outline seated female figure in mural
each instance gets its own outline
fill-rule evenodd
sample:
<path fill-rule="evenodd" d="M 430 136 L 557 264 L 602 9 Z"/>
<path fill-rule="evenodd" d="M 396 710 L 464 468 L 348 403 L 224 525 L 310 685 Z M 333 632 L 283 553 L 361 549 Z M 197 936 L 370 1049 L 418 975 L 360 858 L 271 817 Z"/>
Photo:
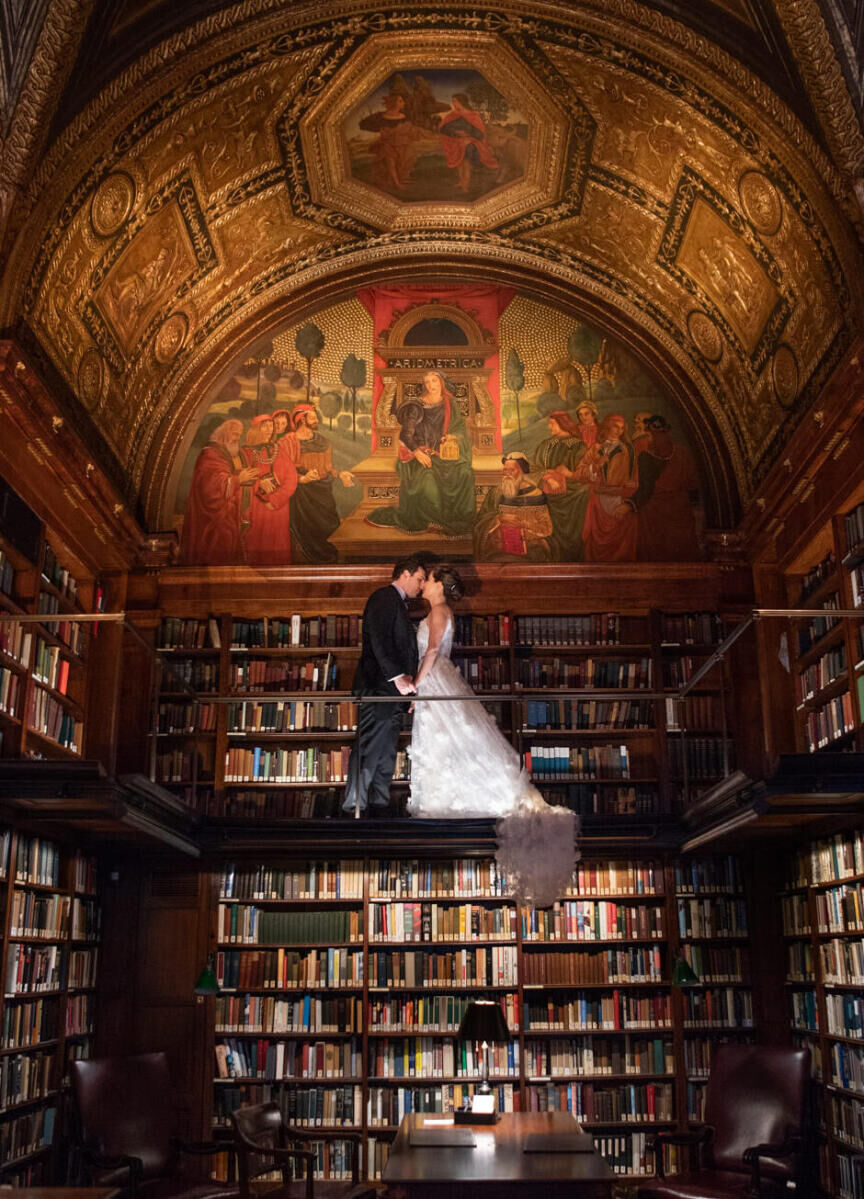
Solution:
<path fill-rule="evenodd" d="M 407 532 L 422 532 L 430 528 L 440 529 L 447 535 L 461 535 L 472 530 L 476 511 L 472 449 L 466 423 L 442 375 L 434 370 L 424 376 L 422 393 L 418 401 L 408 401 L 399 408 L 400 434 L 396 471 L 400 480 L 399 504 L 373 510 L 367 518 L 368 523 L 381 527 L 392 527 Z"/>
<path fill-rule="evenodd" d="M 247 431 L 242 453 L 247 466 L 257 468 L 257 478 L 244 489 L 240 512 L 246 561 L 254 565 L 272 564 L 278 565 L 291 563 L 290 498 L 296 490 L 298 479 L 296 467 L 284 446 L 284 440 L 278 444 L 273 441 L 274 425 L 271 415 L 258 415 Z"/>
<path fill-rule="evenodd" d="M 551 542 L 553 557 L 555 561 L 580 561 L 583 556 L 583 530 L 589 498 L 589 487 L 576 472 L 586 453 L 586 444 L 581 435 L 580 424 L 566 411 L 555 411 L 548 416 L 549 436 L 536 447 L 535 454 L 535 468 L 541 475 L 541 487 L 546 496 L 553 529 Z"/>

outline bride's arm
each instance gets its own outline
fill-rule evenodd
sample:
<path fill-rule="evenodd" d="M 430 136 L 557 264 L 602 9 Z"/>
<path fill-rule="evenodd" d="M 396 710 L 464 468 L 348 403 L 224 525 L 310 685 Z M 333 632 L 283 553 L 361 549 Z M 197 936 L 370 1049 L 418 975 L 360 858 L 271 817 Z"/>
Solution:
<path fill-rule="evenodd" d="M 421 682 L 432 668 L 438 653 L 447 628 L 449 616 L 449 608 L 442 603 L 432 608 L 427 618 L 429 633 L 429 639 L 428 646 L 415 679 L 415 686 L 419 689 Z"/>

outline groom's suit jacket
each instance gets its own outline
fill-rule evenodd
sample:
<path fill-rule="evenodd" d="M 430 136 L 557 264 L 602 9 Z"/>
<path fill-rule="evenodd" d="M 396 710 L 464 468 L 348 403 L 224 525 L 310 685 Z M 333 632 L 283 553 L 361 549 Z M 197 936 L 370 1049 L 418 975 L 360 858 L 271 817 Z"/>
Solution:
<path fill-rule="evenodd" d="M 418 653 L 416 633 L 401 595 L 392 584 L 377 589 L 369 598 L 364 609 L 362 624 L 362 650 L 354 681 L 354 694 L 371 693 L 398 694 L 398 690 L 390 680 L 401 674 L 415 675 L 418 667 Z"/>

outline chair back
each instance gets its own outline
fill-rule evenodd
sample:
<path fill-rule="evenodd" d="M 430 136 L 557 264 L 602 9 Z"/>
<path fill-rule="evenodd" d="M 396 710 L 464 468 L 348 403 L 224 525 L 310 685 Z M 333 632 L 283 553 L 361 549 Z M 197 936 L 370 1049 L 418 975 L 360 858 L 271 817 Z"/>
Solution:
<path fill-rule="evenodd" d="M 716 1169 L 750 1173 L 750 1166 L 743 1161 L 747 1147 L 770 1143 L 781 1143 L 790 1135 L 801 1134 L 804 1128 L 805 1100 L 810 1071 L 810 1057 L 808 1049 L 747 1045 L 720 1046 L 713 1059 L 706 1092 L 705 1123 L 714 1128 L 711 1152 Z M 796 1180 L 799 1162 L 797 1154 L 789 1158 L 762 1158 L 759 1166 L 765 1175 L 783 1182 Z"/>
<path fill-rule="evenodd" d="M 171 1089 L 166 1055 L 162 1052 L 118 1058 L 107 1058 L 72 1061 L 71 1066 L 72 1088 L 83 1145 L 106 1157 L 126 1155 L 139 1158 L 143 1164 L 142 1179 L 160 1177 L 172 1172 L 175 1156 L 171 1145 L 172 1123 Z M 117 1179 L 125 1180 L 126 1171 L 117 1172 Z M 114 1178 L 106 1174 L 105 1182 Z"/>
<path fill-rule="evenodd" d="M 241 1189 L 245 1189 L 251 1180 L 274 1171 L 274 1160 L 268 1151 L 288 1147 L 288 1139 L 281 1110 L 277 1102 L 272 1101 L 261 1104 L 238 1108 L 230 1114 L 241 1149 L 238 1158 L 240 1173 Z M 303 1173 L 284 1164 L 279 1167 L 285 1171 L 285 1177 L 296 1176 Z"/>

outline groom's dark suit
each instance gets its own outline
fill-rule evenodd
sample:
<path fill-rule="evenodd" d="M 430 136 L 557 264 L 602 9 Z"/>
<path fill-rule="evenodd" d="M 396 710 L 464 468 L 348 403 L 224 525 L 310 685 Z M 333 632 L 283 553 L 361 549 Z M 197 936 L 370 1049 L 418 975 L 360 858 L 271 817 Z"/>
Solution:
<path fill-rule="evenodd" d="M 404 674 L 414 677 L 418 667 L 418 650 L 415 630 L 407 614 L 405 602 L 396 587 L 390 584 L 375 591 L 366 603 L 362 623 L 362 651 L 354 681 L 354 695 L 396 696 L 400 694 L 392 679 Z M 359 704 L 357 735 L 350 757 L 344 810 L 363 809 L 368 803 L 375 807 L 385 807 L 389 804 L 390 788 L 396 756 L 402 713 L 409 705 L 410 699 L 403 704 Z"/>

